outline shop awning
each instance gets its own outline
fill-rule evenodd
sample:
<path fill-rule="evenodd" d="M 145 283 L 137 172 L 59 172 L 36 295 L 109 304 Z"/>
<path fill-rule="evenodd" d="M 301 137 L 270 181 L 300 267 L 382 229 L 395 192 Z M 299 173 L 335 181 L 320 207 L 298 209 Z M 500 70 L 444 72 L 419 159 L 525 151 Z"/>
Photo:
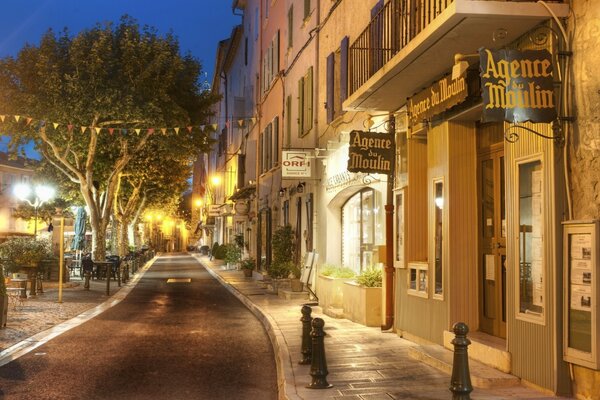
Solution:
<path fill-rule="evenodd" d="M 256 192 L 256 185 L 250 185 L 242 188 L 238 190 L 234 194 L 229 197 L 229 199 L 235 201 L 244 199 L 248 199 L 250 196 Z"/>

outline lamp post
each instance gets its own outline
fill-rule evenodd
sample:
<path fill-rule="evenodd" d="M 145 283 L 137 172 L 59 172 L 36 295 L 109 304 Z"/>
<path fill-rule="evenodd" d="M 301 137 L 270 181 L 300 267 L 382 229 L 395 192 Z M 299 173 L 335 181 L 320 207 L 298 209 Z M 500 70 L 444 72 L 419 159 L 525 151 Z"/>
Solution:
<path fill-rule="evenodd" d="M 34 239 L 37 239 L 37 229 L 38 209 L 43 204 L 54 197 L 55 191 L 52 187 L 44 185 L 37 185 L 32 188 L 30 185 L 23 183 L 15 186 L 13 191 L 15 195 L 19 200 L 27 202 L 30 206 L 34 207 Z M 33 192 L 33 202 L 31 198 Z"/>

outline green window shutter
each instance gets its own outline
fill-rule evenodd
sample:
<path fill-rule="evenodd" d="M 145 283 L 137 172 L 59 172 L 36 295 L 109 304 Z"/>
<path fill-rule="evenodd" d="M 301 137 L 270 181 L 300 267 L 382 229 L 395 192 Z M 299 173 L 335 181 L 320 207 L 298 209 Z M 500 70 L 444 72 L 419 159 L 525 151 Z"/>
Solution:
<path fill-rule="evenodd" d="M 292 119 L 291 115 L 292 109 L 292 100 L 291 95 L 288 95 L 286 99 L 286 110 L 285 108 L 286 116 L 285 114 L 286 120 L 285 118 L 286 128 L 285 126 L 286 132 L 285 147 L 288 148 L 291 146 L 292 126 Z"/>
<path fill-rule="evenodd" d="M 275 35 L 272 46 L 273 57 L 272 74 L 272 79 L 276 77 L 278 75 L 279 71 L 280 42 L 280 31 L 278 30 Z"/>
<path fill-rule="evenodd" d="M 274 118 L 273 127 L 273 165 L 276 166 L 279 164 L 279 153 L 280 155 L 279 148 L 279 117 Z"/>
<path fill-rule="evenodd" d="M 289 10 L 288 13 L 288 48 L 294 47 L 293 46 L 293 5 L 291 5 Z"/>
<path fill-rule="evenodd" d="M 306 75 L 304 85 L 305 92 L 304 99 L 305 104 L 304 111 L 305 109 L 304 127 L 303 125 L 304 130 L 303 133 L 308 133 L 312 129 L 313 123 L 313 67 L 310 67 Z"/>
<path fill-rule="evenodd" d="M 298 82 L 298 136 L 303 136 L 304 116 L 304 78 L 300 78 Z"/>
<path fill-rule="evenodd" d="M 306 19 L 309 17 L 310 13 L 311 1 L 309 0 L 304 0 L 304 19 Z"/>

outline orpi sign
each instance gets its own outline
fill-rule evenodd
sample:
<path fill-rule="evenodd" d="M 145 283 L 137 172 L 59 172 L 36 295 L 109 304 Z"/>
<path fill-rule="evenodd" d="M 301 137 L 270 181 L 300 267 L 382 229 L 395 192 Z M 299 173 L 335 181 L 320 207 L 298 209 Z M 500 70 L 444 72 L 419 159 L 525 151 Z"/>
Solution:
<path fill-rule="evenodd" d="M 290 150 L 288 151 L 282 151 L 282 178 L 311 178 L 311 157 L 312 153 L 311 151 L 295 150 Z"/>

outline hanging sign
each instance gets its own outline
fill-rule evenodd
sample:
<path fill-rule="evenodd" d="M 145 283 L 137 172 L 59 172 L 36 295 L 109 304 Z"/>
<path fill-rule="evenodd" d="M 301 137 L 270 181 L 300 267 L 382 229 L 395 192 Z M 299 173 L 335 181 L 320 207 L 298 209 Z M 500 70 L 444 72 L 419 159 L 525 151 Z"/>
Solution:
<path fill-rule="evenodd" d="M 450 108 L 462 102 L 467 98 L 468 92 L 468 86 L 465 74 L 454 80 L 449 76 L 445 77 L 428 88 L 416 94 L 408 99 L 407 110 L 410 125 L 414 126 L 419 123 L 441 113 Z"/>
<path fill-rule="evenodd" d="M 527 121 L 536 122 L 551 122 L 557 118 L 554 96 L 553 65 L 551 55 L 547 50 L 530 50 L 522 51 L 505 49 L 493 51 L 482 47 L 479 51 L 480 57 L 480 70 L 483 104 L 483 118 L 484 122 L 501 121 L 518 123 Z"/>
<path fill-rule="evenodd" d="M 292 150 L 294 151 L 282 151 L 282 178 L 296 178 L 298 177 L 311 178 L 311 163 L 310 159 L 313 151 Z"/>
<path fill-rule="evenodd" d="M 208 216 L 211 217 L 216 217 L 221 215 L 221 209 L 222 205 L 220 204 L 210 204 L 208 210 Z"/>
<path fill-rule="evenodd" d="M 358 131 L 354 130 L 350 134 L 348 166 L 347 170 L 351 172 L 364 172 L 369 173 L 392 174 L 395 154 L 394 136 L 382 133 Z"/>

